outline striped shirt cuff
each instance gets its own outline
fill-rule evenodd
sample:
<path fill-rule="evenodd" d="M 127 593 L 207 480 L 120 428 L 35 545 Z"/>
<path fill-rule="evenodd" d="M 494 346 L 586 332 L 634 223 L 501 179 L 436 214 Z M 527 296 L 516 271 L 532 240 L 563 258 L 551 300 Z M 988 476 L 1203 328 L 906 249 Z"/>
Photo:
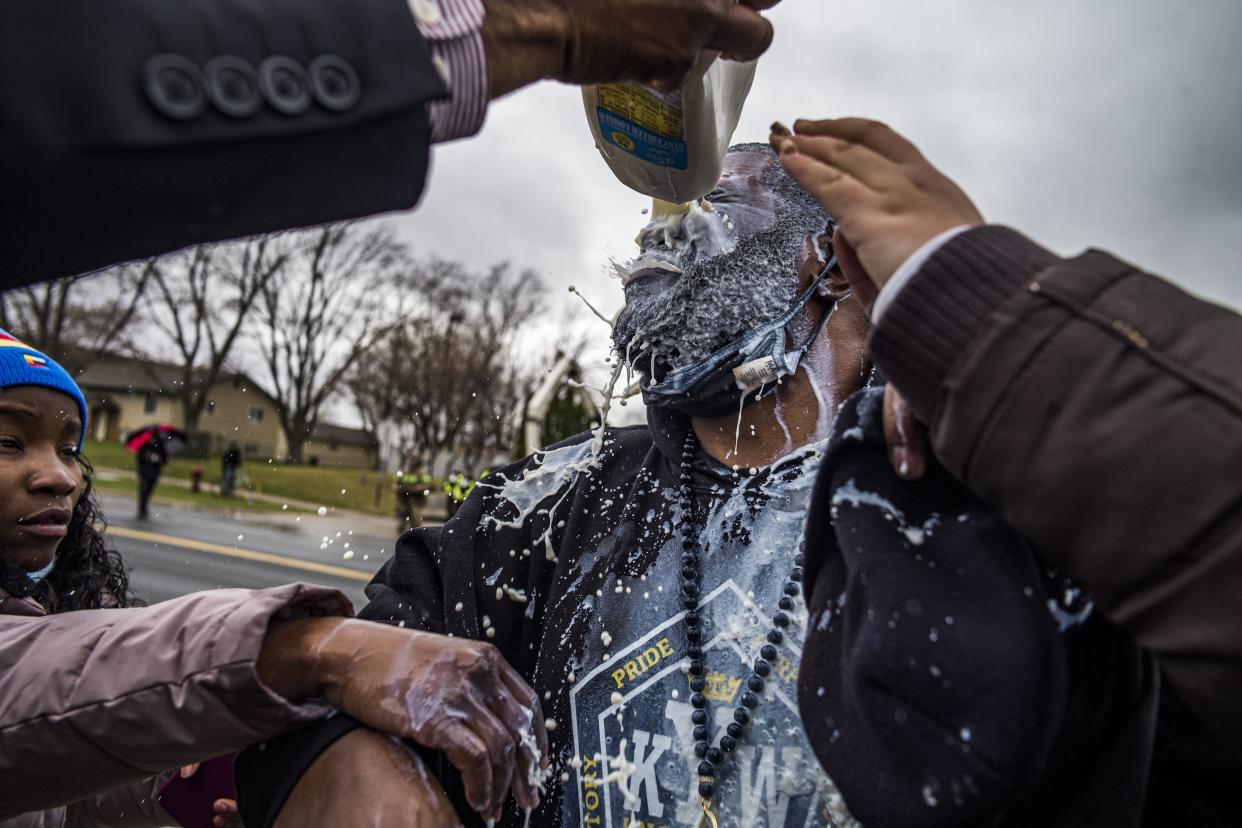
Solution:
<path fill-rule="evenodd" d="M 482 0 L 407 0 L 421 34 L 428 45 L 433 63 L 450 89 L 450 97 L 430 102 L 428 108 L 432 129 L 432 142 L 437 143 L 475 135 L 482 126 L 489 99 L 486 61 L 481 33 L 484 12 Z"/>

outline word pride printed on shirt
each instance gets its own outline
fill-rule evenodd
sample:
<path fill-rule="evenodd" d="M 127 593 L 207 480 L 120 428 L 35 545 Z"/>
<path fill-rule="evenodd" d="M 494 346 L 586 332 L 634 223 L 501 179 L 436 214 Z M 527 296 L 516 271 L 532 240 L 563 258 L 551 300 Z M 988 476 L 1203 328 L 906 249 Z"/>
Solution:
<path fill-rule="evenodd" d="M 661 619 L 603 661 L 573 687 L 570 698 L 576 759 L 565 792 L 565 826 L 619 826 L 623 828 L 693 828 L 702 815 L 693 732 L 682 612 Z M 851 823 L 838 792 L 820 768 L 806 740 L 798 715 L 795 688 L 804 613 L 781 646 L 758 707 L 741 743 L 720 768 L 712 806 L 721 826 L 754 826 L 758 828 L 803 828 Z M 733 717 L 746 681 L 771 624 L 770 617 L 731 579 L 704 597 L 700 607 L 711 742 L 715 746 Z"/>

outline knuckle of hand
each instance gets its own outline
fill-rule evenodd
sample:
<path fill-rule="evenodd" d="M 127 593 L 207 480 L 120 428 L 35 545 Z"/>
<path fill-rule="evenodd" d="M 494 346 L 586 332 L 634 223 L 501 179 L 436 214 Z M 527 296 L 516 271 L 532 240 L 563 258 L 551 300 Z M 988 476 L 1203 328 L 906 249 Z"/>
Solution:
<path fill-rule="evenodd" d="M 450 717 L 440 717 L 429 723 L 430 727 L 428 728 L 429 734 L 436 743 L 442 745 L 456 742 L 456 731 L 455 727 L 457 720 Z"/>
<path fill-rule="evenodd" d="M 913 203 L 906 193 L 890 197 L 881 197 L 875 200 L 873 207 L 881 216 L 890 217 L 900 217 L 912 212 Z"/>
<path fill-rule="evenodd" d="M 491 760 L 489 752 L 482 744 L 470 743 L 463 748 L 465 759 L 467 763 L 472 769 L 479 770 L 490 768 L 491 764 Z"/>
<path fill-rule="evenodd" d="M 464 645 L 461 656 L 461 662 L 463 669 L 469 673 L 473 673 L 482 670 L 487 670 L 497 656 L 497 652 L 493 646 L 484 642 L 471 641 Z"/>
<path fill-rule="evenodd" d="M 489 670 L 494 670 L 503 662 L 503 658 L 497 648 L 491 644 L 483 643 L 479 653 L 479 660 L 481 665 Z"/>
<path fill-rule="evenodd" d="M 827 138 L 825 143 L 827 157 L 830 161 L 843 159 L 849 156 L 858 146 L 853 142 L 834 138 Z"/>
<path fill-rule="evenodd" d="M 829 202 L 833 200 L 834 195 L 834 191 L 831 186 L 833 182 L 830 180 L 815 184 L 807 188 L 811 195 L 817 199 L 824 202 Z"/>
<path fill-rule="evenodd" d="M 828 169 L 821 172 L 814 184 L 813 189 L 816 190 L 816 195 L 826 192 L 830 192 L 842 179 L 843 175 L 837 170 Z"/>
<path fill-rule="evenodd" d="M 862 119 L 859 132 L 859 136 L 864 139 L 874 139 L 891 131 L 887 124 L 878 120 L 868 119 Z"/>
<path fill-rule="evenodd" d="M 907 178 L 917 191 L 921 193 L 935 192 L 940 186 L 940 177 L 938 173 L 918 164 L 908 167 Z"/>

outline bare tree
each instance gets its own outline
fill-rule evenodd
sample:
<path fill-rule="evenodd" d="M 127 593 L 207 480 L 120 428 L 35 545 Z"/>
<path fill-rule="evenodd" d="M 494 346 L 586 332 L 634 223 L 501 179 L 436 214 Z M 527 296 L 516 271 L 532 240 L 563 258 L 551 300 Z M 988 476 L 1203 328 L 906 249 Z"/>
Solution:
<path fill-rule="evenodd" d="M 71 327 L 71 334 L 79 346 L 85 348 L 90 356 L 97 357 L 119 347 L 131 347 L 134 343 L 132 333 L 140 321 L 143 299 L 156 265 L 153 259 L 118 266 L 84 282 L 80 287 L 98 301 L 86 303 L 76 315 L 79 324 Z"/>
<path fill-rule="evenodd" d="M 281 421 L 289 443 L 289 460 L 301 463 L 304 444 L 317 426 L 322 405 L 338 390 L 343 377 L 364 350 L 388 329 L 381 323 L 381 313 L 395 314 L 400 295 L 387 290 L 388 304 L 380 300 L 381 288 L 395 286 L 398 276 L 409 260 L 407 250 L 386 229 L 346 223 L 322 226 L 294 237 L 289 265 L 282 274 L 265 285 L 258 298 L 256 320 L 260 350 L 267 365 L 270 388 L 279 404 Z"/>
<path fill-rule="evenodd" d="M 498 452 L 507 452 L 513 444 L 513 411 L 523 404 L 533 367 L 520 360 L 512 347 L 519 332 L 543 308 L 544 288 L 534 271 L 515 272 L 508 264 L 497 265 L 484 274 L 472 273 L 455 263 L 432 258 L 409 269 L 407 282 L 412 292 L 422 298 L 422 305 L 378 339 L 349 373 L 348 388 L 370 427 L 387 431 L 386 438 L 399 446 L 402 454 L 416 448 L 428 466 L 461 466 L 474 471 Z"/>
<path fill-rule="evenodd" d="M 98 356 L 110 350 L 131 344 L 129 335 L 137 319 L 145 290 L 150 282 L 155 262 L 145 261 L 122 265 L 94 274 L 72 276 L 22 288 L 0 295 L 0 324 L 28 343 L 70 364 Z"/>
<path fill-rule="evenodd" d="M 238 242 L 215 245 L 200 245 L 154 262 L 151 272 L 151 289 L 148 293 L 148 316 L 151 322 L 169 341 L 176 354 L 180 376 L 176 393 L 182 404 L 186 431 L 197 432 L 198 422 L 208 403 L 208 391 L 223 375 L 229 358 L 260 293 L 279 275 L 290 254 L 282 237 L 264 236 Z"/>
<path fill-rule="evenodd" d="M 61 357 L 63 331 L 71 294 L 80 277 L 72 276 L 21 288 L 4 295 L 3 304 L 0 308 L 0 321 L 6 329 L 17 332 L 25 342 L 45 352 Z"/>
<path fill-rule="evenodd" d="M 401 456 L 407 454 L 415 442 L 412 422 L 404 416 L 408 405 L 407 383 L 401 381 L 413 350 L 410 339 L 415 328 L 425 335 L 431 332 L 424 325 L 429 321 L 446 322 L 449 330 L 465 318 L 458 306 L 468 294 L 467 281 L 470 275 L 457 263 L 434 256 L 423 260 L 409 262 L 397 281 L 398 293 L 421 302 L 421 310 L 397 315 L 398 323 L 391 326 L 373 340 L 363 355 L 349 370 L 343 379 L 345 387 L 361 415 L 365 428 L 373 433 L 390 432 L 380 438 L 383 442 L 396 447 Z M 447 361 L 449 337 L 440 337 L 438 359 Z M 443 313 L 432 313 L 433 308 Z"/>
<path fill-rule="evenodd" d="M 533 270 L 513 271 L 508 262 L 496 266 L 486 275 L 476 298 L 479 324 L 472 329 L 473 370 L 476 380 L 484 387 L 470 393 L 470 405 L 465 406 L 463 413 L 464 433 L 469 436 L 457 449 L 466 468 L 476 471 L 484 457 L 512 451 L 515 441 L 511 412 L 521 405 L 528 393 L 535 366 L 521 360 L 515 352 L 513 336 L 542 309 L 545 286 Z"/>

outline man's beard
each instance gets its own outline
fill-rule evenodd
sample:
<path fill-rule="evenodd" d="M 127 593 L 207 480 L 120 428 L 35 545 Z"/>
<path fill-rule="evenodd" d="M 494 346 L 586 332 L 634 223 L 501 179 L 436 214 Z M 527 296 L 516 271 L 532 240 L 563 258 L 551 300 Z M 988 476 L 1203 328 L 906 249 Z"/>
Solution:
<path fill-rule="evenodd" d="M 778 223 L 778 227 L 740 242 L 733 251 L 692 265 L 666 290 L 658 278 L 642 280 L 625 288 L 626 302 L 613 331 L 613 344 L 623 357 L 629 356 L 646 381 L 650 383 L 653 364 L 657 383 L 669 371 L 698 363 L 751 330 L 781 315 L 792 303 L 797 290 L 796 264 L 800 261 L 805 233 L 800 229 Z"/>

